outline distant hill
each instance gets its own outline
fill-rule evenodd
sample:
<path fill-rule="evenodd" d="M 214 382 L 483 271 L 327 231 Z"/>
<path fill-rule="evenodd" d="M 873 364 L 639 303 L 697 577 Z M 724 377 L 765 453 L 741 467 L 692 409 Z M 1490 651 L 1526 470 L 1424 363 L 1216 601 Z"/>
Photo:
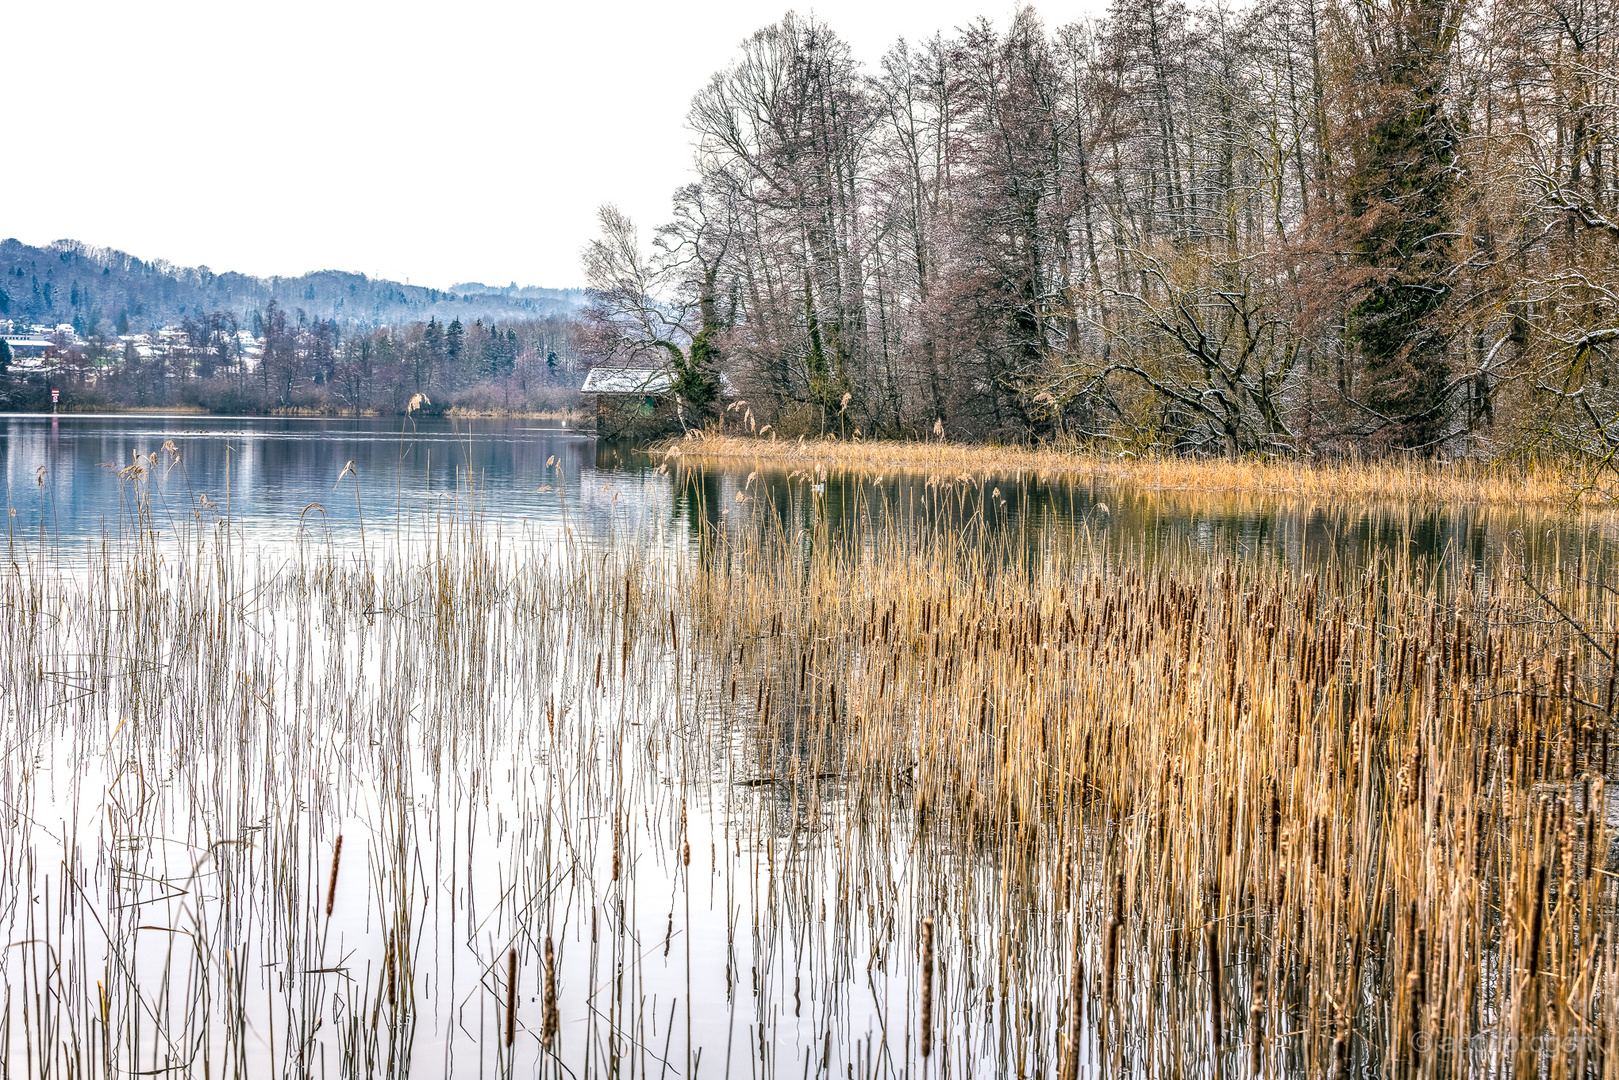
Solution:
<path fill-rule="evenodd" d="M 0 242 L 0 317 L 28 324 L 72 323 L 81 335 L 151 330 L 216 311 L 232 312 L 244 325 L 273 298 L 288 311 L 302 309 L 310 319 L 336 319 L 340 324 L 382 326 L 436 317 L 444 321 L 536 319 L 570 312 L 584 304 L 584 290 L 509 286 L 493 287 L 471 282 L 440 290 L 339 271 L 318 271 L 295 277 L 256 277 L 233 272 L 216 273 L 207 267 L 178 267 L 161 260 L 145 261 L 123 252 L 64 239 L 40 248 L 9 238 Z"/>

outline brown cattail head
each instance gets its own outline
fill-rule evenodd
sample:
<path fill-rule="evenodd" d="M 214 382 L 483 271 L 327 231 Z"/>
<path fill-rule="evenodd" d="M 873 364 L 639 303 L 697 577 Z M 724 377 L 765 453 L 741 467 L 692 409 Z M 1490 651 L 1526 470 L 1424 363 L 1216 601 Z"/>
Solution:
<path fill-rule="evenodd" d="M 1537 868 L 1536 881 L 1529 938 L 1525 962 L 1526 971 L 1530 984 L 1534 984 L 1538 976 L 1539 958 L 1543 927 L 1547 881 L 1547 867 L 1543 864 Z"/>
<path fill-rule="evenodd" d="M 559 1028 L 559 1015 L 557 1005 L 555 958 L 552 940 L 548 937 L 545 942 L 544 1013 L 542 1040 L 548 1047 L 553 1041 Z"/>
<path fill-rule="evenodd" d="M 384 961 L 387 977 L 387 993 L 390 1007 L 396 1006 L 397 1002 L 396 974 L 395 933 L 390 930 Z"/>
<path fill-rule="evenodd" d="M 340 833 L 335 840 L 325 908 L 326 917 L 330 918 L 333 912 L 335 897 L 335 888 L 338 876 L 343 838 Z"/>

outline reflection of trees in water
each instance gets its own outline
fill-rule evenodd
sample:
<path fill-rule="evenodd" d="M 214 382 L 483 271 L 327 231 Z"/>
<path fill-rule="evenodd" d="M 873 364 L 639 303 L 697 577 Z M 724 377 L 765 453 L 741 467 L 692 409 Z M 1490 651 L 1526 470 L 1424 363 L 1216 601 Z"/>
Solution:
<path fill-rule="evenodd" d="M 1496 508 L 1299 503 L 1224 493 L 1153 492 L 1101 487 L 1075 480 L 1048 481 L 1026 478 L 931 478 L 913 475 L 888 476 L 876 483 L 871 477 L 825 476 L 760 471 L 747 487 L 753 515 L 729 514 L 731 531 L 754 528 L 762 511 L 778 526 L 795 526 L 845 542 L 877 543 L 884 528 L 920 528 L 997 536 L 1008 555 L 1026 540 L 1023 557 L 1037 559 L 1042 524 L 1067 523 L 1105 550 L 1148 564 L 1169 552 L 1189 549 L 1215 558 L 1235 554 L 1283 563 L 1300 572 L 1318 572 L 1330 566 L 1362 567 L 1380 559 L 1427 565 L 1443 575 L 1455 572 L 1478 576 L 1489 560 L 1509 553 L 1531 565 L 1546 566 L 1561 558 L 1582 557 L 1604 567 L 1614 559 L 1615 538 L 1599 519 L 1565 519 Z M 740 492 L 746 474 L 694 468 L 676 471 L 675 489 L 710 491 L 714 475 L 727 476 Z M 720 521 L 717 511 L 705 517 L 711 526 Z"/>
<path fill-rule="evenodd" d="M 563 432 L 529 431 L 520 422 L 488 421 L 174 417 L 102 419 L 78 416 L 60 420 L 53 436 L 44 420 L 15 421 L 0 430 L 0 456 L 8 481 L 8 503 L 24 507 L 19 475 L 45 465 L 63 530 L 95 533 L 103 520 L 116 521 L 118 493 L 117 477 L 102 465 L 128 466 L 136 453 L 147 455 L 173 440 L 182 465 L 154 472 L 152 494 L 158 508 L 183 515 L 195 496 L 204 495 L 224 512 L 227 490 L 233 513 L 273 518 L 292 527 L 310 501 L 321 501 L 334 524 L 354 525 L 353 495 L 332 496 L 332 486 L 348 461 L 354 462 L 368 515 L 390 514 L 398 504 L 449 494 L 512 491 L 532 495 L 541 484 L 555 483 L 546 461 L 556 458 L 568 483 L 599 467 L 596 445 Z"/>
<path fill-rule="evenodd" d="M 673 501 L 671 507 L 671 520 L 684 525 L 691 539 L 701 541 L 704 535 L 720 526 L 723 511 L 728 509 L 723 498 L 723 474 L 710 472 L 674 471 Z"/>

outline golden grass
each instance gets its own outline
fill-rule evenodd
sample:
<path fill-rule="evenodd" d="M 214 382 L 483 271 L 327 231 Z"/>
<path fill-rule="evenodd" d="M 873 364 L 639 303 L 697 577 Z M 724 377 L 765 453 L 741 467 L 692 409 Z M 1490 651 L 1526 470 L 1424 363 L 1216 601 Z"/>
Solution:
<path fill-rule="evenodd" d="M 1037 893 L 1052 912 L 1076 903 L 1075 928 L 1101 957 L 1076 944 L 1068 1007 L 1091 1015 L 1105 1072 L 1129 1073 L 1130 1046 L 1165 1038 L 1190 1059 L 1211 1062 L 1217 1045 L 1247 1041 L 1256 1064 L 1284 1045 L 1305 1076 L 1347 1075 L 1352 1061 L 1383 1075 L 1469 1075 L 1470 1054 L 1431 1047 L 1482 1047 L 1519 1075 L 1545 1063 L 1543 1035 L 1619 1070 L 1619 1028 L 1599 1015 L 1619 988 L 1606 791 L 1615 694 L 1616 596 L 1574 565 L 1535 579 L 1506 559 L 1475 576 L 1380 560 L 1364 569 L 1328 565 L 1308 574 L 1256 560 L 1211 560 L 1194 549 L 1104 557 L 1059 524 L 1010 534 L 884 521 L 876 544 L 845 544 L 823 527 L 782 529 L 766 509 L 761 533 L 717 540 L 689 595 L 693 620 L 729 640 L 744 671 L 758 672 L 753 711 L 762 734 L 791 724 L 795 736 L 760 771 L 797 777 L 887 778 L 910 792 L 919 817 L 968 846 L 1007 834 L 1050 843 Z M 1272 1044 L 1257 1040 L 1261 1030 L 1290 1033 Z"/>
<path fill-rule="evenodd" d="M 166 406 L 140 406 L 122 405 L 102 407 L 67 407 L 60 410 L 61 414 L 65 415 L 70 413 L 79 415 L 94 414 L 170 415 L 208 415 L 208 410 L 198 406 L 189 404 L 175 404 Z"/>
<path fill-rule="evenodd" d="M 1244 553 L 1213 557 L 1189 544 L 1111 550 L 1070 520 L 902 515 L 873 499 L 833 527 L 820 494 L 744 491 L 720 526 L 672 543 L 574 531 L 536 548 L 500 549 L 472 504 L 431 522 L 418 547 L 381 545 L 359 559 L 309 544 L 294 562 L 255 566 L 220 523 L 198 528 L 189 548 L 161 540 L 133 465 L 135 522 L 82 578 L 0 574 L 0 897 L 39 897 L 0 906 L 0 1055 L 28 1075 L 134 1074 L 417 1075 L 476 1057 L 491 1075 L 622 1075 L 625 1062 L 721 1065 L 733 1033 L 764 1075 L 838 1075 L 1445 1076 L 1494 1074 L 1619 1077 L 1619 960 L 1610 797 L 1619 597 L 1600 580 L 1605 549 L 1527 566 L 1521 551 L 1434 568 L 1384 548 L 1362 563 L 1301 569 Z"/>
<path fill-rule="evenodd" d="M 1224 460 L 1167 456 L 1123 457 L 1081 449 L 825 439 L 790 441 L 731 435 L 696 434 L 659 449 L 690 464 L 716 463 L 865 474 L 914 474 L 1049 480 L 1070 479 L 1128 486 L 1140 490 L 1210 494 L 1254 494 L 1286 499 L 1392 501 L 1414 504 L 1468 503 L 1497 506 L 1531 506 L 1549 509 L 1611 507 L 1615 501 L 1612 486 L 1594 486 L 1566 466 L 1539 461 L 1490 464 L 1463 460 L 1441 464 L 1418 460 L 1327 463 L 1304 458 Z"/>

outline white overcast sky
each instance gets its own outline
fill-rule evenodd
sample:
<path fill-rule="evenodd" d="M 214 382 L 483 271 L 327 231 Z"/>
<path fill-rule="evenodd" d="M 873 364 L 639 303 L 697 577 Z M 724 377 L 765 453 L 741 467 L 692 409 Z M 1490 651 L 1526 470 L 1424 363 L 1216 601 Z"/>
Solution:
<path fill-rule="evenodd" d="M 582 285 L 578 253 L 593 231 L 595 206 L 611 200 L 633 215 L 645 234 L 668 214 L 670 192 L 689 178 L 691 137 L 683 122 L 690 99 L 748 35 L 793 7 L 825 19 L 870 66 L 899 35 L 915 40 L 985 15 L 1003 27 L 1013 11 L 1011 0 L 819 0 L 815 4 L 596 0 L 532 3 L 473 0 L 429 4 L 406 0 L 73 0 L 5 0 L 3 73 L 11 118 L 0 146 L 0 235 L 39 245 L 67 237 L 152 259 L 265 275 L 340 268 L 440 287 L 467 280 L 553 286 Z M 1063 0 L 1038 6 L 1048 26 L 1101 12 L 1103 0 Z"/>

